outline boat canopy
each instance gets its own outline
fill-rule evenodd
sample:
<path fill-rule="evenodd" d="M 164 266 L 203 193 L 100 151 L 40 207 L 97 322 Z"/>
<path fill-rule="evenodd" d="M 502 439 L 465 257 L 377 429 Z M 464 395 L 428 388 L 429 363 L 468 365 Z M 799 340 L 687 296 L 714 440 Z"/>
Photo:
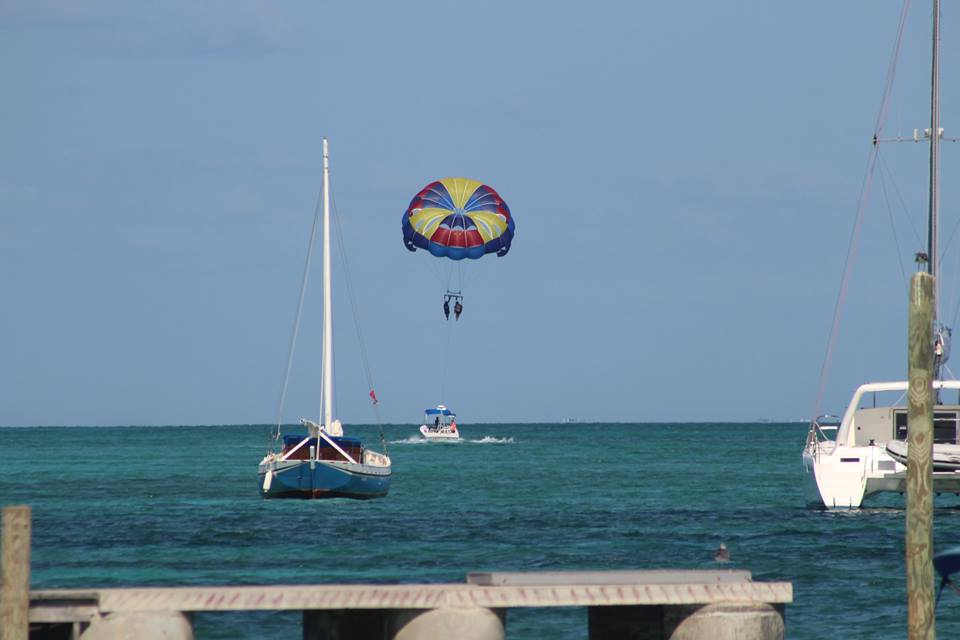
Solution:
<path fill-rule="evenodd" d="M 450 410 L 446 408 L 438 409 L 427 409 L 424 413 L 428 416 L 434 416 L 438 415 L 449 416 L 455 416 L 456 414 Z"/>
<path fill-rule="evenodd" d="M 362 443 L 360 439 L 355 437 L 335 437 L 327 435 L 342 448 L 348 448 L 361 447 Z M 304 438 L 309 437 L 305 434 L 285 434 L 283 437 L 284 446 L 289 447 L 293 447 L 299 444 Z M 322 448 L 324 447 L 331 448 L 331 444 L 321 437 L 318 444 Z M 316 437 L 311 437 L 312 440 L 316 440 Z"/>

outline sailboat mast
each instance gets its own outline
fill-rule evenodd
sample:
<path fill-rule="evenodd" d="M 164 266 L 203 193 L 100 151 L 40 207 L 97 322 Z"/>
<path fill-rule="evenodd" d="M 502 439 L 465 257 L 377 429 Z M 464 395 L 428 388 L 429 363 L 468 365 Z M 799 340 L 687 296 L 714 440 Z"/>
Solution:
<path fill-rule="evenodd" d="M 937 246 L 940 199 L 939 195 L 940 159 L 940 72 L 939 68 L 940 48 L 940 0 L 933 0 L 933 26 L 932 49 L 930 149 L 929 193 L 928 252 L 928 271 L 934 278 L 934 319 L 936 323 L 939 284 L 936 278 L 938 267 L 938 250 Z"/>
<path fill-rule="evenodd" d="M 323 408 L 322 424 L 326 429 L 330 429 L 333 417 L 333 369 L 332 310 L 331 262 L 330 249 L 330 206 L 329 159 L 328 140 L 324 137 L 323 142 L 323 290 L 323 344 L 322 348 L 323 390 L 322 400 Z"/>

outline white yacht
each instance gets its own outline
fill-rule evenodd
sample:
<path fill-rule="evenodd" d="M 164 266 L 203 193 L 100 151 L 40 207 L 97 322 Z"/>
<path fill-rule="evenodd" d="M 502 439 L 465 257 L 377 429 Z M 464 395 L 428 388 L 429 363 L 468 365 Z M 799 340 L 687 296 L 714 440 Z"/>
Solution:
<path fill-rule="evenodd" d="M 908 381 L 865 383 L 858 388 L 839 422 L 835 418 L 819 417 L 812 420 L 802 455 L 805 487 L 809 504 L 831 508 L 857 508 L 869 497 L 882 492 L 904 492 L 906 486 L 907 410 L 905 399 Z M 958 424 L 960 420 L 960 381 L 943 379 L 949 354 L 951 329 L 934 321 L 933 365 L 935 401 L 934 413 L 933 474 L 933 491 L 960 493 L 960 460 Z M 936 278 L 940 265 L 938 250 L 939 203 L 939 149 L 942 140 L 958 140 L 944 137 L 940 122 L 939 56 L 940 46 L 940 1 L 933 0 L 933 33 L 930 115 L 930 127 L 924 131 L 915 130 L 911 142 L 929 142 L 929 173 L 927 235 L 927 247 L 916 255 L 918 266 L 934 276 L 935 311 L 939 284 Z M 883 116 L 897 56 L 892 61 L 867 175 L 872 176 L 877 163 L 879 143 L 903 139 L 882 139 Z M 869 180 L 862 191 L 859 215 L 863 213 L 869 186 Z M 944 404 L 944 397 L 956 397 L 957 404 Z M 906 340 L 901 343 L 906 354 Z M 833 332 L 838 324 L 836 315 Z"/>
<path fill-rule="evenodd" d="M 858 388 L 839 423 L 824 416 L 813 421 L 803 453 L 804 487 L 808 504 L 825 506 L 829 508 L 859 508 L 865 499 L 882 492 L 905 492 L 907 468 L 890 454 L 898 455 L 897 444 L 905 441 L 907 432 L 906 381 L 866 383 Z M 938 404 L 935 409 L 934 422 L 935 451 L 939 445 L 950 446 L 957 444 L 960 424 L 960 404 Z M 942 470 L 934 467 L 934 492 L 960 493 L 960 471 Z M 941 395 L 960 393 L 960 380 L 941 381 L 934 381 L 934 389 Z M 892 402 L 875 402 L 890 393 L 899 396 Z"/>

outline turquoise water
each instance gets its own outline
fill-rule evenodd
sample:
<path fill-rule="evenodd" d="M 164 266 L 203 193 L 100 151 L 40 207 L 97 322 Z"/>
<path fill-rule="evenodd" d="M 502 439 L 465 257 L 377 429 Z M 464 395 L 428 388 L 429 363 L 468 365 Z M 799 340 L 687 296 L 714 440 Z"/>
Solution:
<path fill-rule="evenodd" d="M 806 427 L 800 424 L 719 424 L 507 425 L 462 425 L 466 442 L 455 444 L 422 443 L 413 425 L 385 427 L 395 472 L 389 497 L 367 502 L 260 499 L 255 468 L 267 445 L 267 426 L 0 429 L 0 503 L 33 506 L 33 588 L 153 585 L 369 582 L 463 582 L 466 572 L 488 570 L 711 568 L 713 551 L 722 540 L 730 548 L 732 567 L 752 570 L 755 580 L 793 582 L 795 602 L 786 608 L 789 638 L 857 637 L 902 638 L 906 628 L 902 508 L 894 497 L 874 508 L 837 514 L 803 508 L 800 453 Z M 298 638 L 299 612 L 250 613 L 200 614 L 195 621 L 198 638 Z M 508 638 L 578 639 L 586 635 L 585 609 L 526 609 L 508 613 Z M 960 500 L 939 503 L 935 516 L 935 549 L 960 545 Z M 960 597 L 947 590 L 938 610 L 938 636 L 960 638 Z M 348 434 L 376 442 L 376 427 L 348 427 Z"/>

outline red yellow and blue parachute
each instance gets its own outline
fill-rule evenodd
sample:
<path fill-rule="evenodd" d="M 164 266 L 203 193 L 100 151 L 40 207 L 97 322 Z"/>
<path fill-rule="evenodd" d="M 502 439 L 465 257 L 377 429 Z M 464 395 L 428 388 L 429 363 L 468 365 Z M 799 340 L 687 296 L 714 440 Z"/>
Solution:
<path fill-rule="evenodd" d="M 404 244 L 412 252 L 419 248 L 428 250 L 433 256 L 455 260 L 478 259 L 489 253 L 495 253 L 502 258 L 509 251 L 515 231 L 514 220 L 506 203 L 494 189 L 480 182 L 465 178 L 445 178 L 429 184 L 414 196 L 403 215 L 402 227 Z"/>

